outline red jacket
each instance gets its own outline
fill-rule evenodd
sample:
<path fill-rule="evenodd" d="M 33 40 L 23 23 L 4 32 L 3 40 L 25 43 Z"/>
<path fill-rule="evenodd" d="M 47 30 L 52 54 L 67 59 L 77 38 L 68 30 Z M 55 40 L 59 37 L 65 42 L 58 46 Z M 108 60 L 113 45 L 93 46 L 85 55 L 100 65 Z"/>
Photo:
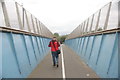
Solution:
<path fill-rule="evenodd" d="M 50 40 L 48 47 L 51 47 L 51 51 L 56 51 L 60 49 L 58 47 L 61 45 L 57 42 L 59 41 L 53 41 L 55 42 L 51 41 Z M 53 44 L 54 44 L 54 45 L 53 46 Z M 55 46 L 55 47 L 54 48 L 54 46 Z"/>

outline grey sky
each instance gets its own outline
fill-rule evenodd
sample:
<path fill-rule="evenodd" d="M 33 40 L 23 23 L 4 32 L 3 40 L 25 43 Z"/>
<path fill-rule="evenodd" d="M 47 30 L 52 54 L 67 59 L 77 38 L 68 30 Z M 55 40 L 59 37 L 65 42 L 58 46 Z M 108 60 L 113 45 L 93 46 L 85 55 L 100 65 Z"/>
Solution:
<path fill-rule="evenodd" d="M 49 30 L 50 29 L 53 33 L 56 32 L 57 32 L 62 35 L 65 34 L 71 33 L 70 32 L 74 29 L 82 22 L 94 13 L 99 9 L 112 0 L 15 0 L 19 2 L 19 3 L 23 3 L 24 7 L 30 12 L 38 18 L 42 23 L 46 25 L 46 28 L 47 26 Z"/>

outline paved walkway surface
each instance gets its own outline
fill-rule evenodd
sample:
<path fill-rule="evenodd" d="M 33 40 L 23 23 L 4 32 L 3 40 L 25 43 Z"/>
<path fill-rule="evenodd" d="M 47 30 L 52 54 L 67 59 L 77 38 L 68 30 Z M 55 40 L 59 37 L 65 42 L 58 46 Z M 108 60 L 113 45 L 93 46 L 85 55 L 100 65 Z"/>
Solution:
<path fill-rule="evenodd" d="M 29 78 L 63 78 L 63 74 L 64 74 L 65 78 L 99 78 L 93 70 L 92 72 L 92 69 L 87 66 L 80 58 L 77 54 L 68 47 L 66 45 L 62 45 L 64 61 L 64 65 L 62 65 L 62 59 L 60 54 L 59 57 L 60 55 L 59 60 L 59 67 L 57 68 L 58 67 L 53 67 L 52 64 L 52 57 L 50 52 L 41 62 L 36 68 L 28 77 Z M 64 67 L 64 72 L 66 73 L 63 73 L 63 67 Z"/>

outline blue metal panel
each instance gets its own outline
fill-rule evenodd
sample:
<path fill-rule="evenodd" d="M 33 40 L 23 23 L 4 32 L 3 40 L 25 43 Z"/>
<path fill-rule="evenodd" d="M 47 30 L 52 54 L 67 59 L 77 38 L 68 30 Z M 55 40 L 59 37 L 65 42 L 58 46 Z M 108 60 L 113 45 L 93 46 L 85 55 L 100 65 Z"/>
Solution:
<path fill-rule="evenodd" d="M 88 64 L 90 53 L 92 48 L 92 44 L 93 42 L 94 36 L 90 36 L 87 49 L 86 49 L 85 62 Z"/>
<path fill-rule="evenodd" d="M 43 58 L 44 54 L 43 55 L 44 51 L 43 46 L 42 39 L 43 38 L 39 37 L 39 41 L 41 45 L 40 44 L 41 48 L 41 60 Z"/>
<path fill-rule="evenodd" d="M 38 36 L 37 38 L 36 36 L 37 40 L 38 46 L 40 54 L 40 60 L 42 60 L 42 48 L 41 43 Z"/>
<path fill-rule="evenodd" d="M 37 59 L 38 63 L 40 60 L 40 55 L 37 44 L 36 39 L 36 37 L 35 36 L 31 36 L 32 38 L 33 45 Z"/>
<path fill-rule="evenodd" d="M 23 40 L 25 47 L 27 53 L 27 57 L 30 65 L 31 67 L 30 56 L 29 55 L 27 46 L 25 36 L 23 34 Z"/>
<path fill-rule="evenodd" d="M 39 38 L 40 42 L 41 42 L 42 52 L 42 57 L 44 57 L 44 47 L 42 38 L 43 37 Z"/>
<path fill-rule="evenodd" d="M 120 33 L 118 33 L 118 68 L 119 66 L 118 71 L 118 76 L 120 79 Z M 120 5 L 120 2 L 119 3 Z"/>
<path fill-rule="evenodd" d="M 90 37 L 88 35 L 88 37 L 85 49 L 84 56 L 85 58 L 87 48 L 88 48 L 89 39 Z"/>
<path fill-rule="evenodd" d="M 76 53 L 77 47 L 78 39 L 77 38 L 73 41 L 75 41 L 74 44 L 74 49 Z"/>
<path fill-rule="evenodd" d="M 0 65 L 1 63 L 0 68 L 0 79 L 2 79 L 2 45 L 0 45 Z M 2 44 L 2 33 L 0 31 L 0 44 Z"/>
<path fill-rule="evenodd" d="M 118 43 L 118 33 L 117 32 L 115 36 L 114 44 L 112 49 L 111 56 L 109 61 L 108 70 L 107 70 L 107 74 L 109 74 L 109 73 L 112 64 L 114 64 L 114 63 L 111 62 L 113 61 L 114 57 L 117 54 L 117 56 L 115 58 L 117 58 L 115 59 L 116 61 L 118 63 L 118 57 L 117 56 L 119 55 L 117 54 L 118 53 L 118 49 L 117 48 L 118 48 L 118 44 L 117 43 Z M 115 64 L 114 66 L 117 66 L 115 67 L 116 69 L 114 71 L 111 72 L 114 73 L 114 77 L 118 77 L 118 64 Z M 116 71 L 114 72 L 114 71 Z M 116 50 L 116 51 L 115 51 Z"/>
<path fill-rule="evenodd" d="M 82 40 L 82 38 L 80 38 L 78 50 L 78 56 L 80 52 L 80 50 Z"/>
<path fill-rule="evenodd" d="M 30 37 L 32 36 L 25 35 L 25 38 L 27 49 L 30 49 L 28 51 L 30 59 L 31 67 L 32 65 L 32 70 L 36 67 L 37 63 L 34 53 L 33 46 L 32 45 L 31 38 Z"/>
<path fill-rule="evenodd" d="M 79 47 L 81 39 L 82 38 L 78 38 L 77 50 L 77 54 L 79 51 Z"/>
<path fill-rule="evenodd" d="M 111 78 L 112 77 L 113 78 L 117 78 L 118 76 L 118 61 L 119 63 L 118 59 L 120 60 L 120 58 L 118 58 L 118 44 L 118 40 L 116 40 L 115 46 L 113 51 L 113 55 L 111 55 L 111 60 L 112 58 L 111 63 L 109 66 L 110 66 L 108 73 L 108 77 Z"/>
<path fill-rule="evenodd" d="M 46 57 L 47 49 L 47 45 L 48 47 L 47 40 L 48 39 L 44 39 L 44 43 L 45 49 L 45 55 Z"/>
<path fill-rule="evenodd" d="M 84 38 L 81 38 L 81 42 L 79 50 L 79 53 L 77 53 L 81 56 L 82 45 L 83 43 Z"/>
<path fill-rule="evenodd" d="M 115 34 L 110 34 L 108 35 L 104 35 L 104 37 L 102 45 L 100 52 L 100 54 L 97 65 L 97 71 L 96 69 L 97 74 L 101 76 L 101 77 L 105 77 L 106 79 L 107 75 L 106 75 L 109 64 L 111 53 L 112 55 L 112 51 L 115 39 Z"/>
<path fill-rule="evenodd" d="M 88 65 L 89 66 L 102 78 L 118 78 L 119 74 L 118 70 L 118 66 L 120 66 L 120 65 L 118 65 L 120 54 L 117 54 L 120 52 L 118 52 L 120 45 L 119 38 L 120 40 L 120 33 L 113 33 L 109 34 L 105 34 L 93 36 L 87 37 L 80 37 L 79 42 L 79 44 L 78 41 L 76 39 L 66 40 L 65 43 L 67 45 L 74 50 L 77 50 L 77 49 L 73 48 L 77 46 L 79 46 L 76 48 L 78 48 L 78 53 L 76 54 L 80 54 L 80 58 L 81 56 L 83 60 L 84 58 L 84 60 Z M 71 44 L 71 42 L 74 43 L 75 45 Z M 78 42 L 78 45 L 76 45 L 77 44 Z M 83 54 L 85 55 L 82 55 Z"/>
<path fill-rule="evenodd" d="M 83 48 L 81 52 L 82 56 L 80 57 L 84 57 L 84 56 L 86 49 L 88 41 L 88 37 L 85 37 L 84 44 Z"/>
<path fill-rule="evenodd" d="M 40 59 L 41 55 L 41 53 L 40 48 L 38 42 L 37 35 L 35 38 L 36 42 L 36 46 L 38 50 L 39 56 L 39 62 L 41 58 Z"/>
<path fill-rule="evenodd" d="M 16 51 L 18 60 L 20 65 L 21 72 L 23 76 L 24 77 L 28 76 L 28 75 L 30 72 L 31 67 L 30 66 L 27 55 L 27 51 L 25 47 L 23 36 L 24 35 L 18 34 L 13 34 L 13 38 Z"/>
<path fill-rule="evenodd" d="M 102 37 L 103 36 L 100 35 L 96 36 L 94 43 L 93 48 L 91 55 L 90 61 L 89 62 L 89 66 L 94 70 L 96 70 L 96 64 L 97 58 L 99 51 L 101 41 Z"/>
<path fill-rule="evenodd" d="M 40 45 L 42 45 L 43 53 L 43 58 L 45 54 L 44 42 L 43 38 L 41 36 L 41 40 L 40 38 L 42 44 Z"/>
<path fill-rule="evenodd" d="M 83 39 L 81 46 L 80 54 L 82 59 L 83 59 L 82 56 L 82 52 L 84 48 L 85 41 L 86 37 L 81 38 Z"/>
<path fill-rule="evenodd" d="M 22 77 L 22 76 L 19 71 L 18 63 L 16 59 L 15 52 L 11 37 L 10 33 L 2 33 L 2 69 L 3 73 L 2 71 L 2 77 L 5 78 L 12 78 L 10 77 L 14 78 L 18 78 Z"/>
<path fill-rule="evenodd" d="M 28 35 L 18 34 L 2 32 L 1 34 L 0 32 L 0 43 L 2 39 L 2 48 L 1 46 L 0 51 L 3 51 L 0 55 L 3 54 L 2 56 L 2 60 L 0 60 L 1 61 L 0 64 L 2 64 L 2 69 L 0 69 L 1 70 L 4 72 L 0 74 L 0 77 L 7 78 L 26 78 L 35 68 L 43 58 L 47 53 L 45 53 L 49 51 L 49 47 L 48 49 L 47 45 L 42 45 L 44 44 L 41 42 L 41 37 L 30 36 Z M 42 40 L 43 40 L 45 44 L 47 44 L 50 39 L 42 38 Z M 43 54 L 43 51 L 44 53 L 44 56 L 41 56 L 41 54 Z M 42 52 L 42 50 L 44 46 L 44 50 L 44 52 L 43 50 Z M 2 35 L 4 36 L 1 36 Z"/>

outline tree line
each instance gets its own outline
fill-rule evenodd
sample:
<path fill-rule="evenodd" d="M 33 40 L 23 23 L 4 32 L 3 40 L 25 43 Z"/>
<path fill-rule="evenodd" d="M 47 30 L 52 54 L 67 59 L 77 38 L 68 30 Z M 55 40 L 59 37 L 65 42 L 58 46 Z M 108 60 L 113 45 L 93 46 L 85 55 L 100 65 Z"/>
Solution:
<path fill-rule="evenodd" d="M 65 42 L 65 40 L 68 35 L 61 35 L 61 37 L 58 33 L 54 33 L 54 35 L 61 44 Z"/>

